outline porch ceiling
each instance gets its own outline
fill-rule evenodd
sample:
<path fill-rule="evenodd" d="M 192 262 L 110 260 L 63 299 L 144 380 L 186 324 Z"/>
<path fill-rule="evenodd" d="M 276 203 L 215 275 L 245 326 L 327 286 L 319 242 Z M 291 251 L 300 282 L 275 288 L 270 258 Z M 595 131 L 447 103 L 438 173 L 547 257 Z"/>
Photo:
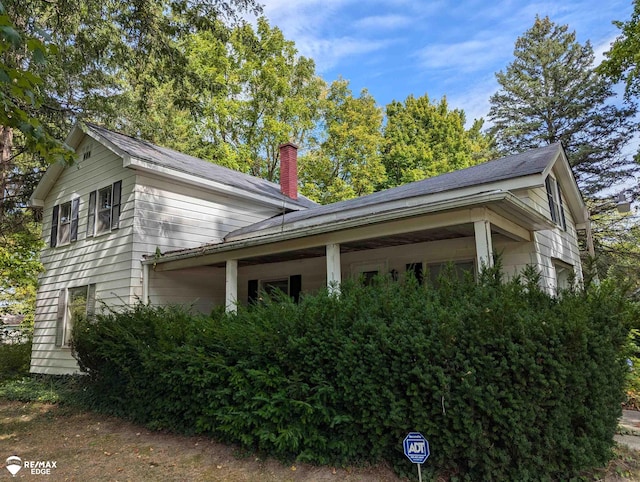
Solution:
<path fill-rule="evenodd" d="M 473 222 L 459 225 L 435 229 L 429 229 L 362 240 L 344 243 L 339 246 L 342 254 L 351 252 L 412 244 L 474 236 Z M 310 248 L 281 253 L 253 257 L 239 260 L 239 267 L 280 262 L 325 256 L 326 250 L 324 246 Z M 222 262 L 211 266 L 224 267 L 226 263 Z"/>

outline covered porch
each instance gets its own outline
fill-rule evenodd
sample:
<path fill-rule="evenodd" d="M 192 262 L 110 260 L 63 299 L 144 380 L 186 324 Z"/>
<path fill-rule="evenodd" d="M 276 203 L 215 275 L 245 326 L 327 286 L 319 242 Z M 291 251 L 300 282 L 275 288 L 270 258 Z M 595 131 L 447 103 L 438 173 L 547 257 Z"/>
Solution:
<path fill-rule="evenodd" d="M 169 253 L 159 257 L 148 257 L 143 262 L 143 301 L 155 304 L 181 303 L 194 305 L 198 310 L 206 312 L 222 304 L 229 312 L 253 299 L 260 290 L 276 287 L 296 298 L 300 292 L 313 292 L 325 286 L 334 291 L 339 290 L 340 283 L 349 277 L 388 273 L 399 278 L 410 270 L 417 274 L 429 272 L 450 261 L 477 272 L 484 266 L 491 266 L 493 251 L 501 252 L 505 274 L 510 277 L 528 264 L 540 264 L 533 232 L 554 227 L 545 216 L 508 192 L 497 191 L 473 196 L 447 203 L 420 204 L 359 216 L 284 223 L 280 226 L 274 223 L 230 234 L 223 243 Z"/>

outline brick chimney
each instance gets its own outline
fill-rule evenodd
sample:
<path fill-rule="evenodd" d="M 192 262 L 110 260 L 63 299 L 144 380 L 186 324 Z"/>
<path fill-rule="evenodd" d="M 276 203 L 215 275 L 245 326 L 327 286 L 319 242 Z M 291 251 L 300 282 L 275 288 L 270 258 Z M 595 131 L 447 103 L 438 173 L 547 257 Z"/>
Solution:
<path fill-rule="evenodd" d="M 298 146 L 290 142 L 280 145 L 280 180 L 281 192 L 285 195 L 294 200 L 298 200 L 297 183 L 297 152 Z"/>

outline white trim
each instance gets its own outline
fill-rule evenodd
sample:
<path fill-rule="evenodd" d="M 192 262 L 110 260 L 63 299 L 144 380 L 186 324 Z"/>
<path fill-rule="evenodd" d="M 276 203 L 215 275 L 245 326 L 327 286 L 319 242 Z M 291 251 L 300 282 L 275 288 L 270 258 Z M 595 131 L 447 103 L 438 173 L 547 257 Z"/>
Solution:
<path fill-rule="evenodd" d="M 327 286 L 331 294 L 339 294 L 340 290 L 339 286 L 342 280 L 341 273 L 340 245 L 336 243 L 326 244 L 326 258 L 327 280 Z"/>
<path fill-rule="evenodd" d="M 488 267 L 493 266 L 493 251 L 491 229 L 491 223 L 487 219 L 483 220 L 474 221 L 475 244 L 476 248 L 476 253 L 477 273 L 481 272 L 483 266 Z"/>
<path fill-rule="evenodd" d="M 238 261 L 235 259 L 226 260 L 225 281 L 225 309 L 228 313 L 237 311 L 238 297 Z"/>
<path fill-rule="evenodd" d="M 124 167 L 130 168 L 147 173 L 154 173 L 163 178 L 180 181 L 190 185 L 218 192 L 222 194 L 249 200 L 253 202 L 269 206 L 275 207 L 284 211 L 297 211 L 305 208 L 297 204 L 293 204 L 287 201 L 287 197 L 283 195 L 281 199 L 274 198 L 263 195 L 255 191 L 245 191 L 237 187 L 221 183 L 180 171 L 161 166 L 153 162 L 135 157 L 128 156 L 124 163 Z"/>

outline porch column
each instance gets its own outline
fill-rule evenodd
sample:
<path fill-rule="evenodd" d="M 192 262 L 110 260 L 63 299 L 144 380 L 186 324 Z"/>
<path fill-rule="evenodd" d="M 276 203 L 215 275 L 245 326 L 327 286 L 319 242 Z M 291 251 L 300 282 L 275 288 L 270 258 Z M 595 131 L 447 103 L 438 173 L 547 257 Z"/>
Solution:
<path fill-rule="evenodd" d="M 493 266 L 493 252 L 491 230 L 491 223 L 487 220 L 474 221 L 475 243 L 476 247 L 476 258 L 478 273 L 482 268 L 484 266 L 489 267 Z"/>
<path fill-rule="evenodd" d="M 149 281 L 150 269 L 148 264 L 142 264 L 142 303 L 145 305 L 149 303 Z"/>
<path fill-rule="evenodd" d="M 341 281 L 340 246 L 338 243 L 326 244 L 326 258 L 327 284 L 330 294 L 339 294 L 340 290 L 339 285 Z"/>
<path fill-rule="evenodd" d="M 238 275 L 238 261 L 234 259 L 226 261 L 226 274 L 225 297 L 225 306 L 226 312 L 237 312 L 237 297 Z"/>

